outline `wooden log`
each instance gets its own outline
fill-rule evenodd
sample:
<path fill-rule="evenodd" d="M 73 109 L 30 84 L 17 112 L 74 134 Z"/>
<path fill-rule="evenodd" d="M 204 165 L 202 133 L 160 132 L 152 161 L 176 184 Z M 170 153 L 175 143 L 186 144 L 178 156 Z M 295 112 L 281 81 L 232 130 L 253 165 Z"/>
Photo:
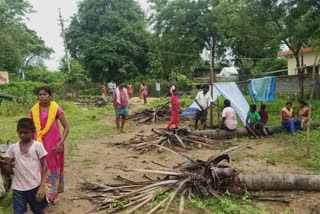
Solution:
<path fill-rule="evenodd" d="M 246 187 L 248 191 L 272 190 L 278 190 L 276 191 L 285 190 L 293 190 L 316 191 L 320 191 L 320 175 L 303 175 L 281 174 L 240 174 L 240 180 Z"/>
<path fill-rule="evenodd" d="M 250 136 L 246 128 L 237 128 L 237 129 L 233 131 L 229 131 L 221 130 L 218 132 L 215 131 L 217 130 L 211 130 L 209 129 L 207 130 L 193 131 L 192 134 L 200 136 L 205 136 L 212 139 L 226 139 L 236 137 Z M 281 126 L 267 126 L 266 128 L 268 129 L 271 134 L 273 134 L 283 130 L 285 130 L 287 129 Z M 312 126 L 310 127 L 320 127 L 320 123 L 314 123 L 310 125 Z"/>
<path fill-rule="evenodd" d="M 4 98 L 12 100 L 17 99 L 19 98 L 16 96 L 11 95 L 7 94 L 4 94 L 0 93 L 0 98 Z"/>

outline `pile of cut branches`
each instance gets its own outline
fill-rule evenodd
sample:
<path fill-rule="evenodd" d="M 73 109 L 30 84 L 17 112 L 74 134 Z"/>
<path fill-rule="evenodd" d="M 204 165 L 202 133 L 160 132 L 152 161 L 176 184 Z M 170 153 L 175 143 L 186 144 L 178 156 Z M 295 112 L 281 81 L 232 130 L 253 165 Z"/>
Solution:
<path fill-rule="evenodd" d="M 92 183 L 82 179 L 81 184 L 83 189 L 101 193 L 101 194 L 82 196 L 81 198 L 89 199 L 97 203 L 96 211 L 106 209 L 108 213 L 113 213 L 125 209 L 129 209 L 126 213 L 130 214 L 142 208 L 149 203 L 156 200 L 161 196 L 162 200 L 153 208 L 147 214 L 156 213 L 161 207 L 166 206 L 163 213 L 167 213 L 171 204 L 176 197 L 180 197 L 180 204 L 179 213 L 183 213 L 184 207 L 185 197 L 204 197 L 213 196 L 221 199 L 221 195 L 227 191 L 234 194 L 241 195 L 245 192 L 245 188 L 238 178 L 238 172 L 233 168 L 219 163 L 224 160 L 230 161 L 228 154 L 223 154 L 217 157 L 210 158 L 206 161 L 194 160 L 190 158 L 163 147 L 165 149 L 179 155 L 184 158 L 186 164 L 173 169 L 163 170 L 126 169 L 121 169 L 125 171 L 142 172 L 149 180 L 147 181 L 137 182 L 118 176 L 125 184 L 112 184 L 114 185 Z M 146 174 L 153 174 L 162 175 L 155 180 Z"/>
<path fill-rule="evenodd" d="M 126 141 L 115 143 L 115 145 L 122 148 L 126 148 L 132 150 L 134 150 L 142 154 L 156 148 L 157 145 L 164 146 L 168 146 L 172 147 L 177 146 L 186 149 L 199 148 L 206 147 L 210 149 L 221 149 L 221 145 L 217 141 L 193 134 L 191 130 L 187 128 L 179 128 L 177 129 L 152 129 L 152 134 L 146 136 L 141 134 L 136 134 L 136 136 Z M 230 147 L 232 144 L 228 142 L 222 142 L 224 147 Z"/>
<path fill-rule="evenodd" d="M 133 123 L 138 124 L 148 124 L 159 121 L 167 121 L 171 119 L 171 107 L 166 104 L 165 104 L 152 108 L 147 109 L 141 112 L 136 113 L 129 117 L 128 119 L 130 119 Z"/>
<path fill-rule="evenodd" d="M 94 102 L 95 106 L 98 107 L 103 107 L 107 105 L 108 104 L 109 104 L 108 100 L 105 98 L 101 97 L 97 97 Z"/>

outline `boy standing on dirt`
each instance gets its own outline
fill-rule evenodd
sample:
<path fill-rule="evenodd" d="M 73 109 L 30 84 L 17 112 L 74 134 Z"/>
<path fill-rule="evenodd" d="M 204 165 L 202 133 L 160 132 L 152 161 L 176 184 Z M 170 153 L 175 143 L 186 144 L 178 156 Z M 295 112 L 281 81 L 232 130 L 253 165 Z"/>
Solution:
<path fill-rule="evenodd" d="M 171 97 L 171 105 L 172 105 L 171 109 L 172 119 L 168 125 L 167 128 L 169 129 L 174 123 L 176 127 L 177 128 L 178 128 L 179 118 L 180 115 L 179 115 L 181 111 L 181 107 L 180 102 L 178 95 L 178 92 L 175 88 Z"/>
<path fill-rule="evenodd" d="M 8 150 L 9 160 L 6 170 L 11 171 L 13 163 L 15 161 L 13 188 L 13 206 L 15 214 L 22 214 L 27 212 L 27 203 L 34 214 L 43 214 L 48 204 L 45 193 L 45 181 L 47 173 L 47 166 L 45 157 L 47 153 L 42 143 L 33 140 L 35 132 L 35 126 L 33 120 L 28 118 L 23 118 L 18 121 L 17 130 L 19 137 L 21 141 L 10 146 Z M 40 172 L 40 165 L 42 170 Z"/>
<path fill-rule="evenodd" d="M 116 113 L 116 117 L 117 131 L 120 133 L 125 133 L 123 129 L 126 121 L 126 117 L 127 117 L 129 113 L 128 104 L 129 96 L 126 88 L 124 87 L 125 85 L 123 81 L 121 81 L 117 89 L 113 91 L 113 100 L 114 108 Z M 120 121 L 121 123 L 121 128 L 120 125 Z"/>

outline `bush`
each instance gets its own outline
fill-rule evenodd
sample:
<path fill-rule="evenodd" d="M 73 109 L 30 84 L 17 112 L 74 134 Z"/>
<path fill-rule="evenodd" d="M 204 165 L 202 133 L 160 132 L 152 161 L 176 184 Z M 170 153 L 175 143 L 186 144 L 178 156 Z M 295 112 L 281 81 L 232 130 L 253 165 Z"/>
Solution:
<path fill-rule="evenodd" d="M 67 75 L 65 73 L 61 72 L 51 72 L 45 69 L 46 68 L 36 67 L 28 67 L 25 72 L 25 79 L 28 81 L 37 82 L 41 82 L 46 84 L 57 83 L 63 83 L 66 79 Z"/>

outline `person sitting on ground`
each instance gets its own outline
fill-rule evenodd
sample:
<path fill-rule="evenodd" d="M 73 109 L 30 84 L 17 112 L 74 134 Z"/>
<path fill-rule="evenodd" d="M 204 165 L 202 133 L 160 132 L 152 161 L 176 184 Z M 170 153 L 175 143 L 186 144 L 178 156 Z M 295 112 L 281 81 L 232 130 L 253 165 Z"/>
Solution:
<path fill-rule="evenodd" d="M 216 130 L 218 133 L 220 130 L 221 129 L 229 131 L 234 131 L 237 127 L 237 119 L 235 111 L 231 108 L 231 104 L 230 100 L 226 99 L 224 102 L 224 108 L 222 114 L 222 119 L 220 122 L 219 126 Z"/>
<path fill-rule="evenodd" d="M 44 210 L 48 205 L 48 201 L 45 192 L 45 186 L 47 175 L 47 165 L 46 160 L 47 152 L 41 142 L 34 141 L 33 139 L 36 129 L 33 120 L 28 118 L 23 118 L 18 121 L 17 126 L 17 130 L 20 140 L 21 141 L 10 146 L 7 152 L 9 157 L 9 161 L 5 169 L 10 172 L 13 166 L 13 162 L 15 162 L 13 185 L 13 208 L 15 214 L 27 213 L 27 204 L 28 204 L 32 212 L 37 214 L 41 214 L 45 213 Z"/>
<path fill-rule="evenodd" d="M 142 83 L 143 85 L 142 89 L 142 93 L 144 100 L 144 104 L 148 103 L 147 102 L 148 91 L 148 87 L 144 84 L 146 83 Z"/>
<path fill-rule="evenodd" d="M 261 109 L 259 110 L 259 114 L 261 118 L 261 123 L 263 126 L 263 131 L 266 136 L 270 136 L 269 135 L 265 127 L 268 121 L 268 113 L 266 109 L 266 104 L 261 104 Z"/>
<path fill-rule="evenodd" d="M 209 93 L 209 85 L 204 85 L 203 87 L 203 91 L 200 91 L 197 95 L 195 101 L 196 102 L 198 106 L 197 107 L 196 117 L 195 126 L 196 131 L 198 127 L 198 121 L 200 120 L 202 128 L 205 129 L 206 127 L 207 113 L 207 109 L 211 104 L 213 102 L 211 97 Z"/>
<path fill-rule="evenodd" d="M 257 138 L 258 138 L 257 133 L 256 135 L 255 130 L 256 128 L 260 129 L 260 138 L 263 138 L 263 125 L 261 123 L 261 118 L 259 114 L 256 110 L 256 106 L 255 104 L 251 104 L 250 107 L 250 112 L 249 110 L 247 115 L 246 122 L 246 129 L 253 135 Z"/>
<path fill-rule="evenodd" d="M 307 107 L 307 103 L 303 101 L 300 101 L 299 103 L 299 107 L 297 111 L 298 117 L 300 120 L 301 118 L 301 127 L 304 128 L 305 128 L 305 127 L 309 120 L 308 118 L 309 114 L 309 108 Z"/>
<path fill-rule="evenodd" d="M 113 103 L 116 114 L 116 119 L 117 131 L 120 133 L 125 133 L 123 129 L 126 121 L 126 117 L 129 115 L 129 111 L 128 102 L 129 98 L 127 90 L 124 86 L 125 85 L 123 81 L 121 81 L 118 87 L 113 93 Z M 120 127 L 120 123 L 121 121 L 121 125 Z"/>
<path fill-rule="evenodd" d="M 292 104 L 291 102 L 287 102 L 286 105 L 286 107 L 281 110 L 281 120 L 282 126 L 286 128 L 290 128 L 290 132 L 293 134 L 296 132 L 295 127 L 299 130 L 302 130 L 301 125 L 301 119 L 297 118 L 295 118 L 295 116 L 294 112 L 292 108 Z"/>
<path fill-rule="evenodd" d="M 128 91 L 129 98 L 132 98 L 133 96 L 133 87 L 131 83 L 129 83 L 127 87 L 127 91 Z"/>
<path fill-rule="evenodd" d="M 179 118 L 181 110 L 181 106 L 177 89 L 174 89 L 171 98 L 171 112 L 172 118 L 170 122 L 167 127 L 169 129 L 174 124 L 178 129 Z"/>

